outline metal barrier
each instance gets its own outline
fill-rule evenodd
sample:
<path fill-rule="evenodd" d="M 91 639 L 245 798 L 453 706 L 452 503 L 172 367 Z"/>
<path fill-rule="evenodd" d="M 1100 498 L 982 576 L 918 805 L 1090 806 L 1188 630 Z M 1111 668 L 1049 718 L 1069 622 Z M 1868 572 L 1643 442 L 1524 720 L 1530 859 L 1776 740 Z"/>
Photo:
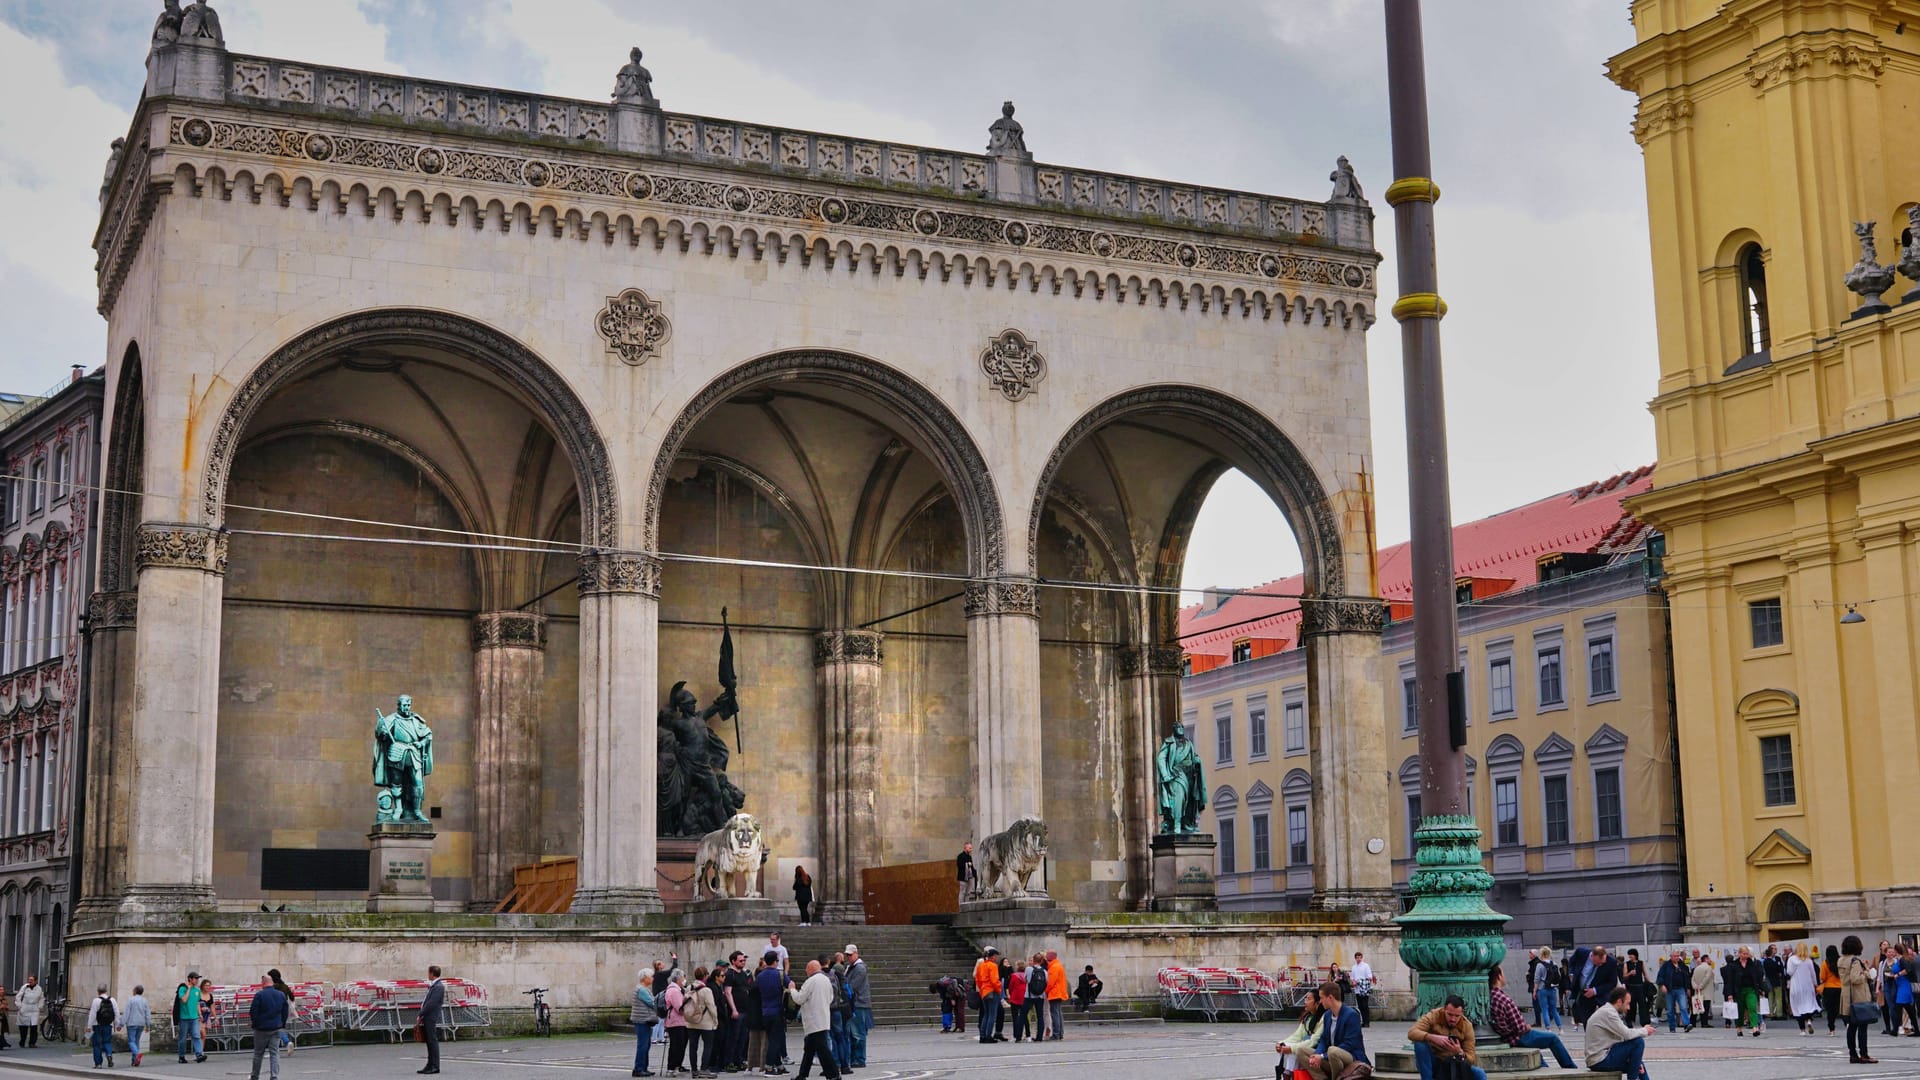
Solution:
<path fill-rule="evenodd" d="M 297 1042 L 307 1036 L 306 1045 L 332 1045 L 337 1030 L 382 1032 L 389 1041 L 401 1041 L 418 1022 L 420 1005 L 430 984 L 422 980 L 364 981 L 342 984 L 311 982 L 289 984 L 293 994 L 288 1030 Z M 203 1045 L 209 1053 L 252 1049 L 251 1004 L 259 986 L 214 986 L 200 1021 Z M 452 1040 L 460 1030 L 489 1027 L 491 1022 L 487 988 L 463 979 L 444 979 L 445 1003 L 440 1029 Z M 177 1042 L 177 1033 L 171 1019 L 172 1003 L 167 1000 L 165 1013 L 156 1006 L 151 1033 Z"/>
<path fill-rule="evenodd" d="M 1198 1012 L 1209 1022 L 1217 1021 L 1222 1014 L 1242 1016 L 1249 1021 L 1280 1015 L 1285 1000 L 1280 979 L 1250 968 L 1172 967 L 1160 969 L 1157 978 L 1164 1006 L 1170 1010 Z"/>

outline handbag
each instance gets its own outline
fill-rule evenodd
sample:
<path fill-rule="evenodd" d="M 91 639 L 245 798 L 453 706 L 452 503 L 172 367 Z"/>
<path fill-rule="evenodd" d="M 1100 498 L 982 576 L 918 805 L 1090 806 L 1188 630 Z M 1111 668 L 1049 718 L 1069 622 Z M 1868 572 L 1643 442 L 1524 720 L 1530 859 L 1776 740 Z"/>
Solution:
<path fill-rule="evenodd" d="M 1763 994 L 1758 998 L 1758 1009 L 1760 1018 L 1767 1018 L 1771 1016 L 1771 1001 L 1769 995 Z"/>
<path fill-rule="evenodd" d="M 1870 1024 L 1879 1022 L 1881 1018 L 1881 1011 L 1878 1005 L 1870 1001 L 1863 1001 L 1852 1004 L 1850 1012 L 1850 1021 L 1855 1024 Z"/>
<path fill-rule="evenodd" d="M 1722 1019 L 1737 1023 L 1740 1018 L 1739 1013 L 1739 1005 L 1731 999 L 1725 999 L 1722 1004 Z"/>

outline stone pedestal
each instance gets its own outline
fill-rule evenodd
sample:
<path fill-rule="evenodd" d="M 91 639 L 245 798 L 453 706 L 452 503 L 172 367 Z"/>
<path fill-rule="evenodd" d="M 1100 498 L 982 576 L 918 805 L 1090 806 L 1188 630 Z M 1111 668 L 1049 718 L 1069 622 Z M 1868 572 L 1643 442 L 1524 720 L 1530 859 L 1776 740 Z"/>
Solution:
<path fill-rule="evenodd" d="M 953 924 L 956 929 L 976 935 L 997 931 L 1010 931 L 1044 933 L 1050 931 L 1064 934 L 1070 923 L 1070 918 L 1052 899 L 1043 895 L 1029 895 L 1024 897 L 991 899 L 967 901 L 961 905 Z"/>
<path fill-rule="evenodd" d="M 1153 909 L 1157 911 L 1180 912 L 1213 911 L 1218 909 L 1216 880 L 1214 871 L 1216 842 L 1212 834 L 1157 834 L 1151 841 L 1153 857 Z"/>
<path fill-rule="evenodd" d="M 1476 1054 L 1479 1067 L 1490 1075 L 1497 1074 L 1529 1072 L 1540 1069 L 1543 1063 L 1543 1054 L 1540 1050 L 1507 1047 L 1491 1041 L 1489 1037 L 1477 1040 Z M 1398 1048 L 1377 1050 L 1373 1055 L 1375 1068 L 1379 1074 L 1401 1074 L 1418 1075 L 1417 1067 L 1410 1043 L 1402 1043 Z"/>
<path fill-rule="evenodd" d="M 699 900 L 689 900 L 681 911 L 682 925 L 690 929 L 728 928 L 742 930 L 776 929 L 780 924 L 780 903 L 770 898 L 703 898 Z"/>
<path fill-rule="evenodd" d="M 367 906 L 370 912 L 430 912 L 434 904 L 431 888 L 431 855 L 435 834 L 431 824 L 383 822 L 375 825 L 369 834 L 371 893 Z"/>

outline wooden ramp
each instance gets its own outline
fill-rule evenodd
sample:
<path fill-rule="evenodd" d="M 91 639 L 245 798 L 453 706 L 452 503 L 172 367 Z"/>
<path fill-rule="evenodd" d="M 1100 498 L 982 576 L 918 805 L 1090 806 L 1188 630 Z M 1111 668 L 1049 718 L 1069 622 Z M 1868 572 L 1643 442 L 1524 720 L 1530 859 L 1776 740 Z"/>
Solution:
<path fill-rule="evenodd" d="M 515 866 L 513 888 L 495 909 L 497 913 L 551 914 L 568 912 L 576 889 L 578 865 L 577 857 L 558 857 L 537 863 Z"/>

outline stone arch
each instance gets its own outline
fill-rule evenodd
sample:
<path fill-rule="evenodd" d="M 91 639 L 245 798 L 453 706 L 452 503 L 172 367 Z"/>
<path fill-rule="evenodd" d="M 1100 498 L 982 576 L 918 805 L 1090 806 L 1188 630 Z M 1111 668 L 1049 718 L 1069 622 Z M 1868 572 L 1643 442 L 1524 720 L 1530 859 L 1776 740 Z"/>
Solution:
<path fill-rule="evenodd" d="M 102 487 L 99 565 L 95 589 L 106 594 L 135 587 L 134 533 L 141 516 L 140 493 L 144 487 L 144 379 L 139 343 L 130 341 L 120 363 L 110 427 L 106 437 L 107 454 L 101 481 Z"/>
<path fill-rule="evenodd" d="M 1107 399 L 1086 413 L 1058 440 L 1041 473 L 1034 492 L 1027 535 L 1029 566 L 1036 565 L 1038 529 L 1049 491 L 1068 456 L 1092 433 L 1128 415 L 1147 412 L 1179 415 L 1208 424 L 1249 457 L 1257 474 L 1252 478 L 1275 497 L 1294 530 L 1301 551 L 1308 590 L 1316 595 L 1339 596 L 1348 592 L 1339 522 L 1321 478 L 1297 446 L 1272 420 L 1237 399 L 1209 388 L 1172 384 L 1136 388 Z"/>
<path fill-rule="evenodd" d="M 764 384 L 802 378 L 864 394 L 894 410 L 921 439 L 954 496 L 965 528 L 969 572 L 978 577 L 999 577 L 1005 566 L 1005 531 L 999 495 L 983 455 L 961 421 L 937 395 L 912 378 L 880 362 L 854 354 L 831 350 L 808 349 L 779 352 L 753 359 L 712 379 L 682 408 L 662 441 L 651 471 L 644 512 L 642 542 L 650 550 L 657 548 L 666 481 L 693 428 L 715 408 L 742 392 Z"/>
<path fill-rule="evenodd" d="M 617 541 L 618 513 L 616 483 L 606 443 L 585 404 L 558 373 L 529 348 L 502 332 L 464 316 L 420 309 L 384 309 L 346 315 L 301 333 L 269 354 L 236 388 L 212 436 L 202 486 L 204 520 L 213 525 L 223 522 L 225 497 L 233 462 L 249 423 L 262 405 L 311 365 L 344 349 L 388 345 L 426 345 L 442 348 L 469 359 L 519 392 L 536 415 L 551 425 L 571 459 L 582 501 L 583 541 L 592 547 L 614 547 Z"/>
<path fill-rule="evenodd" d="M 1806 898 L 1793 886 L 1781 886 L 1768 896 L 1763 905 L 1766 914 L 1765 921 L 1769 923 L 1804 923 L 1811 920 L 1810 907 Z"/>

